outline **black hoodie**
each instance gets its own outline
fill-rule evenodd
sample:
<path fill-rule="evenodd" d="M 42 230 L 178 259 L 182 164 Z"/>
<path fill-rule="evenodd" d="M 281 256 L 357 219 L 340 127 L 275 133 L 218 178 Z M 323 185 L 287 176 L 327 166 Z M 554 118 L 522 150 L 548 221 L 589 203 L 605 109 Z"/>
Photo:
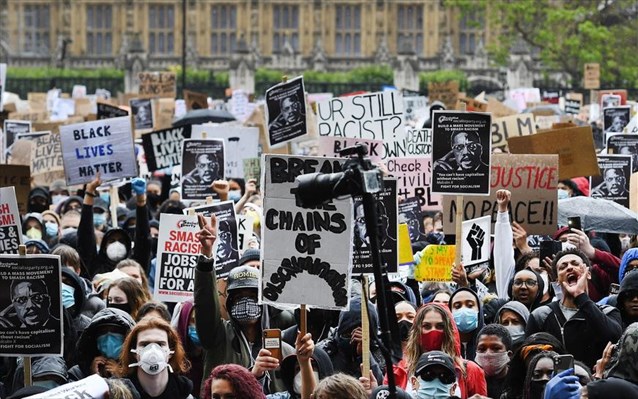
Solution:
<path fill-rule="evenodd" d="M 296 368 L 298 362 L 296 354 L 293 354 L 286 357 L 281 364 L 281 375 L 285 386 L 292 399 L 299 399 L 300 395 L 294 393 L 294 380 Z M 312 357 L 312 362 L 313 370 L 318 372 L 319 376 L 319 381 L 333 374 L 334 370 L 330 358 L 325 351 L 315 346 Z"/>
<path fill-rule="evenodd" d="M 484 318 L 482 306 L 482 303 L 477 294 L 470 288 L 461 287 L 454 292 L 450 298 L 448 305 L 453 315 L 454 315 L 453 301 L 455 296 L 460 292 L 466 291 L 472 294 L 475 298 L 478 308 L 478 319 L 477 328 L 473 330 L 469 333 L 469 339 L 465 342 L 461 341 L 461 356 L 467 360 L 474 360 L 476 352 L 476 336 L 482 328 L 484 324 Z M 459 334 L 464 334 L 459 331 Z"/>
<path fill-rule="evenodd" d="M 621 314 L 623 325 L 623 330 L 627 328 L 631 324 L 638 321 L 638 318 L 634 317 L 630 317 L 625 311 L 623 303 L 631 290 L 635 293 L 638 292 L 638 271 L 631 271 L 625 275 L 621 283 L 618 295 L 616 299 L 616 306 L 619 310 Z"/>

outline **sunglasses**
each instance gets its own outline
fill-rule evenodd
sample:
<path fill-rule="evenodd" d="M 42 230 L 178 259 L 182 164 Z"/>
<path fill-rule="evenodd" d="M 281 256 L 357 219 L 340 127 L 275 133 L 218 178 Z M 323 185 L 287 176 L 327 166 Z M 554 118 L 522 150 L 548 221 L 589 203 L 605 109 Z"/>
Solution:
<path fill-rule="evenodd" d="M 432 381 L 437 378 L 444 384 L 451 384 L 456 382 L 456 377 L 454 374 L 447 371 L 442 371 L 438 372 L 433 370 L 423 370 L 419 375 L 420 378 L 425 381 L 428 382 Z"/>

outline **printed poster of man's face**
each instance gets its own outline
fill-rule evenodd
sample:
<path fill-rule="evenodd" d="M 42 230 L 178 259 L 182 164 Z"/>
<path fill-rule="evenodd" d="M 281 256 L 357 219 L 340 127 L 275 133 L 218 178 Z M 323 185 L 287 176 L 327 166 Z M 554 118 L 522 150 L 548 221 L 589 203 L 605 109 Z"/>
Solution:
<path fill-rule="evenodd" d="M 603 198 L 611 200 L 629 208 L 629 178 L 631 174 L 631 156 L 621 155 L 598 155 L 598 162 L 601 172 L 601 176 L 594 176 L 590 178 L 590 188 L 591 186 L 590 196 L 594 198 Z"/>
<path fill-rule="evenodd" d="M 183 146 L 183 152 L 182 169 L 183 173 L 182 183 L 182 187 L 184 199 L 204 199 L 208 196 L 217 196 L 211 186 L 214 181 L 225 178 L 224 147 L 224 140 L 185 140 Z"/>
<path fill-rule="evenodd" d="M 151 99 L 131 99 L 130 102 L 131 111 L 133 115 L 135 130 L 152 129 L 153 127 L 153 112 L 152 108 Z"/>
<path fill-rule="evenodd" d="M 277 145 L 293 139 L 302 135 L 306 134 L 305 96 L 303 82 L 302 78 L 298 78 L 274 87 L 268 90 L 266 94 L 266 102 L 268 114 L 268 127 L 270 139 L 270 145 Z"/>
<path fill-rule="evenodd" d="M 630 107 L 612 107 L 603 109 L 603 129 L 605 133 L 622 133 L 624 129 L 629 122 L 631 114 L 630 113 Z"/>
<path fill-rule="evenodd" d="M 607 150 L 609 155 L 610 154 L 628 155 L 632 157 L 632 173 L 638 172 L 638 135 L 632 134 L 621 134 L 619 135 L 613 135 L 608 138 Z"/>
<path fill-rule="evenodd" d="M 17 121 L 5 120 L 4 123 L 3 137 L 5 150 L 4 159 L 8 159 L 11 154 L 11 150 L 13 145 L 20 135 L 26 134 L 31 132 L 31 122 L 27 121 Z"/>

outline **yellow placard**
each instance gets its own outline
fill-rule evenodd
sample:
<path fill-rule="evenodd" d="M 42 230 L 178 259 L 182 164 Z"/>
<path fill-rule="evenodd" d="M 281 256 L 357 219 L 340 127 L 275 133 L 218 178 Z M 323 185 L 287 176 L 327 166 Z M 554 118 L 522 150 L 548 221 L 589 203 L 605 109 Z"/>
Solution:
<path fill-rule="evenodd" d="M 399 264 L 407 264 L 412 263 L 414 259 L 411 246 L 411 241 L 409 235 L 408 225 L 406 223 L 402 223 L 398 225 L 399 229 Z"/>
<path fill-rule="evenodd" d="M 420 262 L 417 266 L 415 272 L 415 279 L 418 281 L 432 281 L 447 282 L 452 281 L 451 275 L 452 265 L 455 260 L 455 245 L 428 245 L 423 251 Z"/>

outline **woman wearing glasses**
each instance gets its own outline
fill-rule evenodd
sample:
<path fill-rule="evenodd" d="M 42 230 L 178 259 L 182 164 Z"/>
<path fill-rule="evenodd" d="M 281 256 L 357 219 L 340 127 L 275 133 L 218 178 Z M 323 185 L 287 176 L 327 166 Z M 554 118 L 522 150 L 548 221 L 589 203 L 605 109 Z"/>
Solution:
<path fill-rule="evenodd" d="M 513 300 L 521 302 L 531 311 L 544 304 L 542 303 L 545 284 L 544 281 L 538 273 L 529 269 L 523 269 L 515 274 L 514 278 L 510 282 L 508 289 L 508 295 Z"/>

